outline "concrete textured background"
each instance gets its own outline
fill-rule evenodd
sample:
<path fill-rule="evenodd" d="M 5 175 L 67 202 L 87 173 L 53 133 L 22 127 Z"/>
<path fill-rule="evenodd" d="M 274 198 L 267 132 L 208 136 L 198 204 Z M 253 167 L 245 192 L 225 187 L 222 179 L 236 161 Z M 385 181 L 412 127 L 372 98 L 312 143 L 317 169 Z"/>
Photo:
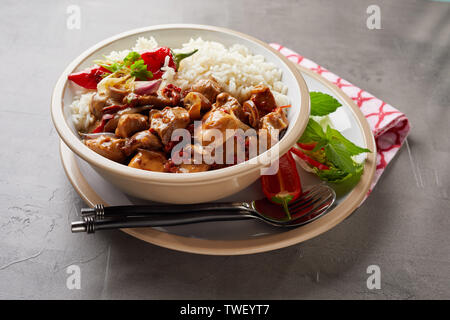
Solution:
<path fill-rule="evenodd" d="M 450 171 L 448 167 L 450 144 L 449 140 L 450 90 L 450 7 L 448 3 L 425 1 L 332 0 L 230 1 L 73 1 L 1 1 L 0 29 L 2 73 L 0 80 L 2 102 L 0 106 L 1 128 L 0 143 L 5 147 L 1 155 L 0 182 L 0 298 L 63 299 L 195 298 L 338 299 L 393 299 L 450 298 Z M 108 36 L 137 27 L 163 23 L 196 23 L 223 26 L 244 32 L 268 42 L 276 41 L 295 50 L 405 112 L 410 118 L 413 128 L 408 141 L 391 164 L 368 200 L 353 216 L 330 231 L 308 242 L 273 252 L 239 257 L 211 257 L 175 252 L 139 241 L 119 231 L 103 232 L 94 236 L 74 235 L 69 232 L 69 223 L 84 205 L 66 178 L 58 154 L 58 137 L 48 116 L 52 87 L 63 68 L 82 51 Z M 66 266 L 78 263 L 82 272 L 81 290 L 67 290 L 66 285 Z M 81 7 L 81 30 L 66 29 L 66 9 L 72 3 Z M 381 7 L 382 30 L 368 30 L 366 9 L 372 3 Z M 379 265 L 382 273 L 380 290 L 368 290 L 366 268 L 373 264 Z"/>

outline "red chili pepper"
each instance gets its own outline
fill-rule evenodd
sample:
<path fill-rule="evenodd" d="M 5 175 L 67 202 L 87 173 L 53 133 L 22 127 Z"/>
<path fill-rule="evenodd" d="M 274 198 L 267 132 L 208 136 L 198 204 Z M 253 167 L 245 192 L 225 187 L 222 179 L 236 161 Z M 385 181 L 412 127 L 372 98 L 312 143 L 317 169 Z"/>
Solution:
<path fill-rule="evenodd" d="M 124 105 L 113 105 L 105 107 L 102 110 L 103 113 L 112 114 L 124 109 L 128 107 L 128 105 L 126 104 Z"/>
<path fill-rule="evenodd" d="M 295 154 L 303 160 L 309 164 L 314 167 L 316 167 L 320 170 L 329 170 L 331 169 L 327 166 L 313 159 L 304 153 L 299 149 L 294 147 L 292 147 L 289 151 Z"/>
<path fill-rule="evenodd" d="M 157 79 L 161 78 L 162 74 L 163 73 L 159 70 L 164 66 L 166 56 L 170 54 L 170 49 L 166 47 L 160 47 L 162 48 L 153 49 L 155 50 L 145 52 L 141 54 L 141 58 L 145 61 L 144 62 L 147 66 L 147 70 L 151 71 L 153 74 L 153 79 Z"/>
<path fill-rule="evenodd" d="M 288 207 L 288 203 L 296 199 L 301 195 L 302 191 L 300 180 L 295 161 L 290 153 L 288 152 L 279 159 L 279 165 L 278 172 L 274 175 L 265 175 L 261 176 L 261 180 L 263 192 L 268 199 L 269 200 L 274 203 L 281 204 L 288 218 L 292 219 Z"/>
<path fill-rule="evenodd" d="M 74 82 L 80 86 L 89 89 L 96 89 L 99 82 L 103 79 L 103 75 L 110 72 L 103 67 L 99 66 L 94 66 L 94 67 L 84 70 L 80 72 L 69 74 L 68 79 Z"/>
<path fill-rule="evenodd" d="M 303 143 L 297 142 L 297 144 L 301 149 L 310 151 L 314 149 L 317 144 L 317 142 L 307 143 Z"/>
<path fill-rule="evenodd" d="M 104 128 L 107 122 L 115 116 L 111 114 L 104 114 L 101 121 L 100 125 L 93 130 L 92 133 L 99 133 L 104 131 Z"/>
<path fill-rule="evenodd" d="M 173 54 L 171 49 L 167 47 L 161 47 L 156 49 L 142 53 L 141 56 L 147 66 L 147 70 L 152 71 L 154 80 L 161 78 L 163 71 L 159 70 L 164 66 L 167 55 L 169 57 L 168 66 L 174 69 L 177 71 L 179 64 L 181 60 L 188 57 L 198 51 L 196 50 L 186 53 Z"/>

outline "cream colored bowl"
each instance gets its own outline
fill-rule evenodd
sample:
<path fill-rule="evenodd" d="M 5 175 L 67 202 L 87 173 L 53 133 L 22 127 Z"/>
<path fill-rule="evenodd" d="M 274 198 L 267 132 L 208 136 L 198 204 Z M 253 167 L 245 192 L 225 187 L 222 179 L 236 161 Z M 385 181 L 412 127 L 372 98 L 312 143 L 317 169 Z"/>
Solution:
<path fill-rule="evenodd" d="M 208 26 L 184 25 L 162 25 L 133 30 L 114 36 L 99 43 L 84 52 L 70 63 L 61 75 L 54 89 L 51 105 L 51 112 L 54 125 L 60 137 L 69 148 L 82 159 L 86 161 L 104 178 L 128 194 L 148 200 L 171 203 L 196 203 L 216 200 L 230 195 L 240 191 L 251 184 L 259 178 L 261 170 L 277 157 L 285 154 L 301 135 L 307 125 L 309 114 L 309 93 L 305 82 L 297 68 L 278 52 L 266 44 L 248 35 L 222 28 Z M 259 155 L 255 161 L 248 161 L 223 169 L 197 173 L 184 173 L 180 174 L 153 172 L 132 168 L 112 161 L 97 154 L 82 143 L 72 123 L 69 108 L 74 96 L 73 88 L 68 82 L 67 77 L 70 73 L 92 66 L 93 61 L 114 50 L 123 50 L 132 47 L 139 36 L 149 37 L 154 36 L 160 46 L 179 47 L 191 38 L 201 37 L 205 40 L 216 41 L 228 46 L 238 43 L 247 46 L 253 54 L 259 54 L 282 70 L 282 81 L 288 86 L 288 96 L 292 106 L 288 111 L 289 126 L 285 134 L 279 143 L 279 154 L 267 152 Z"/>

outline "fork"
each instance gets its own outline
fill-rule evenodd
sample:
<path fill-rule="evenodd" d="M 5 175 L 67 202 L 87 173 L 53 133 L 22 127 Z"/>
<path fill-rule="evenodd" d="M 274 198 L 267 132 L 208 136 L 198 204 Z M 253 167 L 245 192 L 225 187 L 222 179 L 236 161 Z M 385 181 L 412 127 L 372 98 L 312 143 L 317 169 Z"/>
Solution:
<path fill-rule="evenodd" d="M 336 198 L 335 190 L 324 184 L 318 184 L 306 189 L 299 198 L 290 203 L 288 207 L 292 217 L 291 219 L 277 217 L 261 210 L 262 205 L 270 203 L 266 200 L 256 200 L 248 202 L 241 202 L 209 203 L 186 205 L 159 205 L 143 206 L 139 205 L 125 206 L 104 206 L 100 204 L 96 205 L 92 208 L 85 208 L 81 209 L 82 220 L 72 222 L 71 229 L 73 233 L 82 232 L 93 233 L 98 230 L 102 230 L 122 228 L 153 227 L 170 226 L 202 222 L 256 219 L 277 227 L 291 227 L 303 225 L 313 221 L 324 215 L 333 204 Z"/>

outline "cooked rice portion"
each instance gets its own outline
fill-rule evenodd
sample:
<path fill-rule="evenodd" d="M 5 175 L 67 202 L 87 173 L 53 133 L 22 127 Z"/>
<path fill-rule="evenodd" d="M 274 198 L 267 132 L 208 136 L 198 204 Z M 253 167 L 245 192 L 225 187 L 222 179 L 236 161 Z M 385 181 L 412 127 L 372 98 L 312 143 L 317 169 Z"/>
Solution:
<path fill-rule="evenodd" d="M 282 72 L 272 63 L 266 61 L 262 55 L 255 55 L 251 54 L 248 48 L 242 45 L 234 44 L 230 48 L 226 48 L 223 44 L 217 42 L 207 41 L 198 38 L 192 39 L 187 43 L 183 44 L 181 49 L 176 51 L 188 52 L 198 48 L 199 51 L 189 58 L 182 61 L 179 70 L 176 75 L 174 84 L 186 90 L 190 85 L 198 80 L 207 78 L 211 76 L 215 78 L 224 89 L 241 101 L 247 100 L 253 87 L 259 84 L 265 84 L 273 91 L 284 96 L 287 92 L 287 87 L 281 82 Z"/>
<path fill-rule="evenodd" d="M 75 128 L 79 131 L 85 131 L 94 123 L 95 119 L 94 115 L 90 111 L 90 102 L 92 95 L 96 92 L 89 92 L 83 94 L 77 98 L 75 98 L 70 107 L 72 114 L 72 118 Z"/>

